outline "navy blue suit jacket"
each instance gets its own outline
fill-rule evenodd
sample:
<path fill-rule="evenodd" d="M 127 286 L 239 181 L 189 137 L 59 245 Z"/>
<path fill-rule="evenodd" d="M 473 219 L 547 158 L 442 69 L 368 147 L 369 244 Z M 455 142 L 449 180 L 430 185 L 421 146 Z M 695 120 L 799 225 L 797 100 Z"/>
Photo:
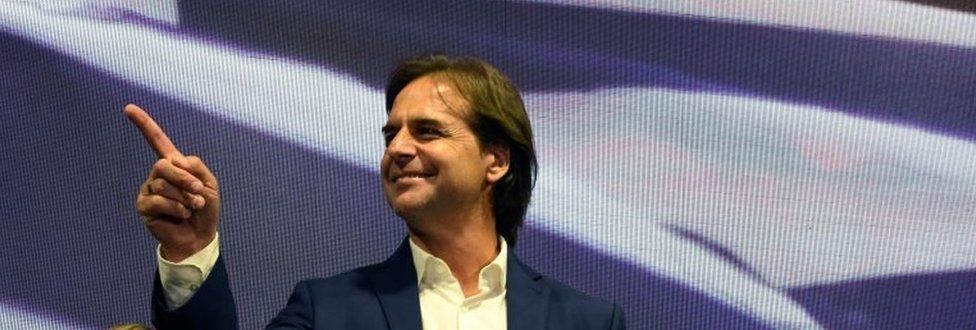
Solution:
<path fill-rule="evenodd" d="M 285 307 L 267 326 L 273 329 L 379 329 L 418 330 L 422 328 L 417 279 L 408 242 L 404 241 L 392 256 L 382 263 L 360 268 L 328 278 L 304 280 L 297 284 Z M 541 275 L 520 262 L 509 249 L 506 294 L 508 330 L 549 329 L 625 329 L 622 310 L 615 304 L 587 296 L 571 288 Z M 179 328 L 224 329 L 238 327 L 235 307 L 223 261 L 219 258 L 209 277 L 188 302 L 174 312 L 167 311 L 158 274 L 155 281 L 153 293 L 153 324 L 160 329 Z"/>

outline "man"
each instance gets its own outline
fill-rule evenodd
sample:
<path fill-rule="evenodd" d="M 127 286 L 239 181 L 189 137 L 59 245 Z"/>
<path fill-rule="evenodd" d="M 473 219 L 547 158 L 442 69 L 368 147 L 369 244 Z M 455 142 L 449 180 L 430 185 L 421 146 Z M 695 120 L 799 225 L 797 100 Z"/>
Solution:
<path fill-rule="evenodd" d="M 616 305 L 589 297 L 530 270 L 511 252 L 530 199 L 536 167 L 531 128 L 519 94 L 506 77 L 485 62 L 475 59 L 431 55 L 405 60 L 392 73 L 386 92 L 388 119 L 382 130 L 387 145 L 380 167 L 383 190 L 394 212 L 406 222 L 410 234 L 387 261 L 323 279 L 300 281 L 284 309 L 270 323 L 268 328 L 354 329 L 624 329 L 622 311 Z M 137 197 L 137 209 L 158 241 L 159 276 L 153 291 L 153 323 L 160 328 L 236 328 L 236 312 L 219 249 L 217 230 L 219 200 L 217 180 L 198 157 L 182 155 L 150 117 L 138 107 L 129 104 L 124 113 L 138 126 L 159 157 Z"/>

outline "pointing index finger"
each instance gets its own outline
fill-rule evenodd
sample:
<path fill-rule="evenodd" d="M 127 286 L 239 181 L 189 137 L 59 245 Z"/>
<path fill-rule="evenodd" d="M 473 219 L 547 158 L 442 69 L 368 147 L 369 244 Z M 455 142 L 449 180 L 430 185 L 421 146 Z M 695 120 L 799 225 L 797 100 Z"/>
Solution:
<path fill-rule="evenodd" d="M 183 158 L 183 156 L 157 123 L 141 108 L 133 104 L 127 104 L 124 109 L 125 116 L 140 130 L 144 137 L 158 157 L 171 159 L 178 158 Z"/>

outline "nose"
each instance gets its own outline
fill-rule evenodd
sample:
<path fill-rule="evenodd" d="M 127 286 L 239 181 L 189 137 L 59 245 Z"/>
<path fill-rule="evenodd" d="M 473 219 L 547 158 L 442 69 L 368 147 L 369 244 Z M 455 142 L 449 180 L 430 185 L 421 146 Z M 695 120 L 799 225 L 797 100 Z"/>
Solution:
<path fill-rule="evenodd" d="M 396 163 L 398 167 L 403 167 L 413 159 L 416 155 L 416 145 L 414 140 L 410 136 L 409 132 L 405 129 L 399 131 L 389 143 L 386 148 L 386 154 Z"/>

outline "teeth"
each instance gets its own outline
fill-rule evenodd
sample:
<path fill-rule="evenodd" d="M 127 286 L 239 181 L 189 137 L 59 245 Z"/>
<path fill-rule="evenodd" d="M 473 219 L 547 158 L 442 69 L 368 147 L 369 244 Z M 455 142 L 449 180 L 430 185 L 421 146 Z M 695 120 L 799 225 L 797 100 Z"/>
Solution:
<path fill-rule="evenodd" d="M 403 175 L 398 177 L 394 179 L 394 182 L 400 179 L 405 178 L 425 178 L 430 176 L 431 175 L 421 174 L 412 174 L 410 175 Z"/>

